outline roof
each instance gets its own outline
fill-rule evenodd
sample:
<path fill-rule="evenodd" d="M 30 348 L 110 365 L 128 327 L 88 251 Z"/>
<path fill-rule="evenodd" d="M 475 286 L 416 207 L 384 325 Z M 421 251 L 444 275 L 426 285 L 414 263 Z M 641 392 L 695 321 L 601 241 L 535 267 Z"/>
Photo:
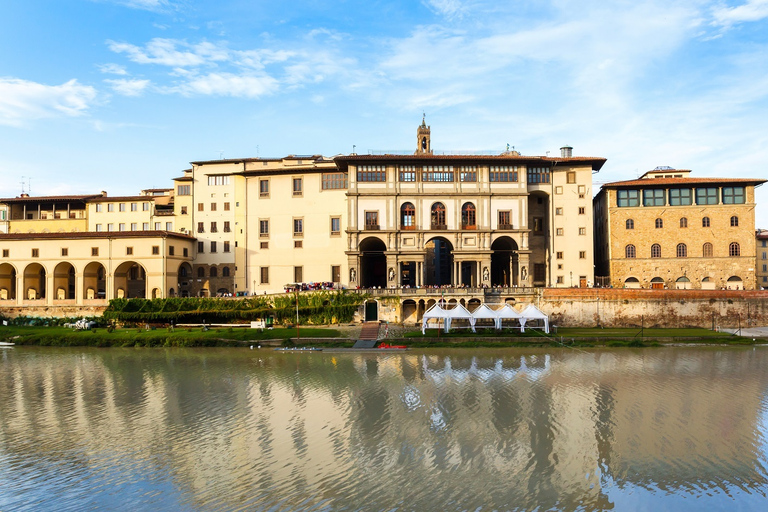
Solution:
<path fill-rule="evenodd" d="M 425 163 L 432 162 L 506 162 L 540 164 L 555 166 L 559 164 L 590 164 L 594 170 L 600 170 L 607 160 L 601 157 L 574 157 L 566 158 L 560 157 L 526 156 L 510 153 L 496 155 L 436 155 L 424 154 L 402 155 L 389 154 L 379 155 L 343 155 L 335 157 L 334 161 L 341 167 L 345 167 L 351 163 L 353 164 L 371 162 L 421 162 Z"/>
<path fill-rule="evenodd" d="M 94 232 L 90 231 L 84 232 L 66 232 L 44 233 L 6 233 L 0 234 L 0 242 L 11 240 L 25 240 L 38 239 L 43 240 L 48 239 L 56 240 L 60 239 L 64 240 L 79 239 L 109 239 L 132 238 L 175 238 L 193 241 L 195 237 L 176 232 L 151 230 L 152 231 L 126 231 Z"/>
<path fill-rule="evenodd" d="M 191 176 L 181 176 L 183 177 L 173 178 L 173 181 L 186 182 L 190 181 L 188 182 L 194 181 L 194 178 Z"/>
<path fill-rule="evenodd" d="M 96 202 L 103 202 L 136 201 L 144 201 L 153 200 L 155 196 L 140 195 L 138 196 L 98 196 L 88 200 L 87 202 L 95 203 Z"/>
<path fill-rule="evenodd" d="M 95 198 L 103 197 L 101 194 L 92 194 L 88 195 L 72 195 L 50 196 L 33 196 L 9 198 L 1 198 L 0 203 L 27 203 L 50 202 L 82 201 L 86 201 Z"/>
<path fill-rule="evenodd" d="M 699 178 L 648 178 L 606 183 L 602 185 L 603 188 L 638 187 L 650 187 L 662 185 L 684 185 L 707 184 L 750 184 L 759 185 L 766 182 L 766 180 L 751 178 L 710 178 L 703 177 Z"/>
<path fill-rule="evenodd" d="M 758 229 L 756 232 L 756 238 L 762 240 L 768 240 L 768 230 L 762 229 Z"/>
<path fill-rule="evenodd" d="M 189 162 L 193 165 L 227 164 L 233 164 L 259 162 L 279 162 L 285 160 L 308 160 L 317 161 L 332 160 L 320 155 L 287 155 L 286 157 L 274 158 L 275 157 L 265 158 L 258 157 L 227 159 L 223 159 L 203 161 L 195 161 Z"/>

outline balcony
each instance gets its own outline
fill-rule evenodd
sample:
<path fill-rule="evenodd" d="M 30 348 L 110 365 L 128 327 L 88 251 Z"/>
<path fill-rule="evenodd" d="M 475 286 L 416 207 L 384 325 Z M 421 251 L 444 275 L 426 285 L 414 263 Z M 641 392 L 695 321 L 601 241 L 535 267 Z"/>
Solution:
<path fill-rule="evenodd" d="M 431 224 L 431 230 L 446 230 L 448 229 L 446 224 Z"/>
<path fill-rule="evenodd" d="M 466 224 L 462 223 L 461 228 L 463 230 L 475 230 L 477 229 L 477 225 L 475 224 Z"/>
<path fill-rule="evenodd" d="M 414 225 L 401 225 L 400 229 L 403 230 L 416 230 L 416 226 Z"/>
<path fill-rule="evenodd" d="M 498 226 L 498 230 L 513 230 L 513 225 L 511 224 L 499 224 Z"/>
<path fill-rule="evenodd" d="M 366 224 L 365 226 L 365 230 L 380 230 L 380 225 L 378 224 Z"/>

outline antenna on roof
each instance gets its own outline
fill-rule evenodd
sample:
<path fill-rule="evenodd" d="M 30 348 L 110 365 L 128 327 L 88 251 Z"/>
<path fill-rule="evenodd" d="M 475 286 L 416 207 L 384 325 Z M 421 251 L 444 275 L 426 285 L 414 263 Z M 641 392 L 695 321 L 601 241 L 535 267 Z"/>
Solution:
<path fill-rule="evenodd" d="M 24 180 L 26 178 L 25 176 L 21 176 L 21 183 L 20 181 L 21 187 L 21 194 L 23 195 L 25 192 L 24 187 L 25 183 Z"/>
<path fill-rule="evenodd" d="M 222 150 L 220 150 L 220 158 L 219 158 L 220 160 L 224 158 L 223 157 L 224 151 Z"/>
<path fill-rule="evenodd" d="M 256 145 L 256 157 L 259 158 L 259 145 Z"/>

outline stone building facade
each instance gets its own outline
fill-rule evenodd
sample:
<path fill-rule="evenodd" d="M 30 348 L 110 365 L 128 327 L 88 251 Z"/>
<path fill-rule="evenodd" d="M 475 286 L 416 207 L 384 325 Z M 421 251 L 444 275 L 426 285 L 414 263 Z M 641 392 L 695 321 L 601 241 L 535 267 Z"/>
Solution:
<path fill-rule="evenodd" d="M 599 276 L 609 276 L 611 286 L 631 288 L 704 289 L 752 289 L 756 288 L 755 275 L 754 189 L 766 180 L 730 178 L 698 178 L 690 176 L 690 171 L 667 168 L 657 168 L 638 179 L 604 184 L 594 199 L 596 268 Z"/>

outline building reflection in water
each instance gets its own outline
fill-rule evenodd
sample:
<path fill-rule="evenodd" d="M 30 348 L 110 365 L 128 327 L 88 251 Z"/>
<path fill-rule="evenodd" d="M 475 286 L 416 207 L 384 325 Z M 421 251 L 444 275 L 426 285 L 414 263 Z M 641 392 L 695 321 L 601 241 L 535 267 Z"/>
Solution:
<path fill-rule="evenodd" d="M 397 506 L 421 510 L 474 509 L 491 505 L 521 508 L 608 510 L 621 494 L 637 488 L 656 495 L 675 494 L 702 498 L 718 495 L 727 500 L 736 492 L 762 498 L 766 490 L 763 418 L 768 370 L 766 351 L 698 348 L 618 351 L 528 350 L 429 351 L 398 354 L 284 354 L 228 350 L 49 350 L 20 348 L 3 355 L 0 377 L 0 466 L 40 481 L 38 491 L 11 488 L 19 501 L 25 492 L 66 493 L 66 481 L 50 483 L 52 472 L 94 483 L 86 503 L 108 506 L 115 487 L 140 502 L 158 505 L 172 489 L 173 506 L 222 509 L 281 507 L 386 508 Z"/>

